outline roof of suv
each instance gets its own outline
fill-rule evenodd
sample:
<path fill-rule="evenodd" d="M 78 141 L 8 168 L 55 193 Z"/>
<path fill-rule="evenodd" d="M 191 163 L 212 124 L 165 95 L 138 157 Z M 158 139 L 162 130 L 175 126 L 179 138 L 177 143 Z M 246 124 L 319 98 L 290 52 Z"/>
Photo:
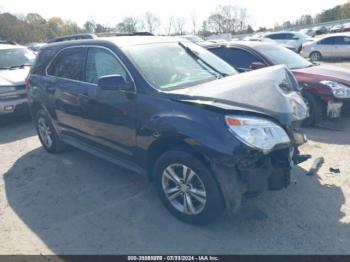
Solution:
<path fill-rule="evenodd" d="M 175 42 L 184 41 L 182 42 L 189 41 L 184 39 L 176 37 L 154 36 L 117 36 L 115 37 L 101 37 L 93 39 L 79 40 L 74 40 L 58 42 L 46 45 L 43 49 L 49 48 L 53 46 L 66 46 L 90 44 L 100 44 L 104 42 L 108 42 L 112 43 L 121 48 L 128 46 L 158 43 Z"/>

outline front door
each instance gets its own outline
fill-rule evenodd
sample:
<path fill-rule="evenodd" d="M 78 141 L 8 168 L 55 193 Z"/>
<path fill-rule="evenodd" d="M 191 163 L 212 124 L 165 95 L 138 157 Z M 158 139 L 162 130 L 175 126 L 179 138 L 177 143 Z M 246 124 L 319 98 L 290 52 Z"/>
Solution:
<path fill-rule="evenodd" d="M 89 135 L 91 143 L 108 151 L 120 154 L 128 158 L 132 159 L 133 151 L 136 141 L 135 128 L 136 118 L 135 105 L 136 97 L 135 87 L 130 76 L 121 61 L 113 51 L 103 47 L 88 47 L 85 71 L 85 92 L 86 96 L 82 99 L 82 107 L 84 122 L 84 131 Z M 123 76 L 126 81 L 130 82 L 130 90 L 123 91 L 117 90 L 102 90 L 97 84 L 100 77 L 117 74 Z"/>

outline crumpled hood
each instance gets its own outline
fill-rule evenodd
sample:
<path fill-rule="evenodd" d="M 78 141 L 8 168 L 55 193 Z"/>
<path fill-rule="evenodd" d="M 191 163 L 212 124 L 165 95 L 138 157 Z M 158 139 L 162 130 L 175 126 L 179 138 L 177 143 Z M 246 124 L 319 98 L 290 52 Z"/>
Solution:
<path fill-rule="evenodd" d="M 21 69 L 5 70 L 0 70 L 0 86 L 15 86 L 24 84 L 25 78 L 26 78 L 28 74 L 30 69 L 29 67 L 26 67 Z"/>
<path fill-rule="evenodd" d="M 279 65 L 228 77 L 214 81 L 184 89 L 174 90 L 168 93 L 179 95 L 173 98 L 182 101 L 208 105 L 218 107 L 227 110 L 247 111 L 266 115 L 274 118 L 284 125 L 290 125 L 295 121 L 299 121 L 306 117 L 307 108 L 301 96 L 296 91 L 287 92 L 282 90 L 281 85 L 288 85 L 293 89 L 290 77 L 293 77 L 289 70 L 283 65 Z"/>

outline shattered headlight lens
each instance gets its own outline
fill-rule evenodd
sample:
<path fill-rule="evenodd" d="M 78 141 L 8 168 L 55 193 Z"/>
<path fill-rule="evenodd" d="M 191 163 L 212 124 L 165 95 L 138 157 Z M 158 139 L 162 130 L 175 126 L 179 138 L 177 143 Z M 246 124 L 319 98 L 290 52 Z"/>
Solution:
<path fill-rule="evenodd" d="M 284 129 L 280 126 L 269 120 L 262 118 L 250 116 L 226 116 L 225 119 L 230 131 L 241 141 L 250 147 L 258 149 L 264 152 L 268 152 L 273 149 L 276 145 L 281 144 L 286 144 L 290 143 L 290 139 L 288 135 Z"/>
<path fill-rule="evenodd" d="M 291 98 L 289 101 L 292 109 L 292 113 L 295 119 L 298 120 L 302 120 L 308 117 L 309 115 L 309 113 L 308 108 L 303 99 L 298 93 L 295 93 Z"/>
<path fill-rule="evenodd" d="M 321 81 L 320 83 L 327 86 L 331 89 L 334 96 L 334 97 L 339 98 L 350 98 L 350 88 L 347 86 L 337 82 L 329 81 Z"/>

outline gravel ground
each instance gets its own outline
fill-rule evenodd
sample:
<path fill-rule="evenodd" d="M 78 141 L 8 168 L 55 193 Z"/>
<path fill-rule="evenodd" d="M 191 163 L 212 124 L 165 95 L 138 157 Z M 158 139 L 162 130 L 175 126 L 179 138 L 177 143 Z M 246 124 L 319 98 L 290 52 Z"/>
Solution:
<path fill-rule="evenodd" d="M 0 123 L 0 254 L 144 254 L 148 253 L 159 254 L 209 253 L 214 254 L 350 254 L 350 135 L 350 118 L 344 118 L 332 124 L 338 131 L 325 128 L 312 128 L 304 129 L 311 140 L 301 148 L 304 153 L 312 154 L 312 159 L 294 168 L 297 182 L 285 190 L 274 192 L 267 192 L 255 199 L 248 200 L 240 214 L 232 217 L 223 217 L 212 224 L 200 227 L 185 224 L 172 217 L 162 206 L 152 187 L 146 179 L 86 153 L 76 150 L 57 155 L 47 154 L 41 146 L 29 119 L 15 119 L 7 123 Z M 315 176 L 305 176 L 314 159 L 324 155 L 325 163 Z M 338 175 L 329 173 L 329 167 L 338 168 L 342 172 Z"/>

